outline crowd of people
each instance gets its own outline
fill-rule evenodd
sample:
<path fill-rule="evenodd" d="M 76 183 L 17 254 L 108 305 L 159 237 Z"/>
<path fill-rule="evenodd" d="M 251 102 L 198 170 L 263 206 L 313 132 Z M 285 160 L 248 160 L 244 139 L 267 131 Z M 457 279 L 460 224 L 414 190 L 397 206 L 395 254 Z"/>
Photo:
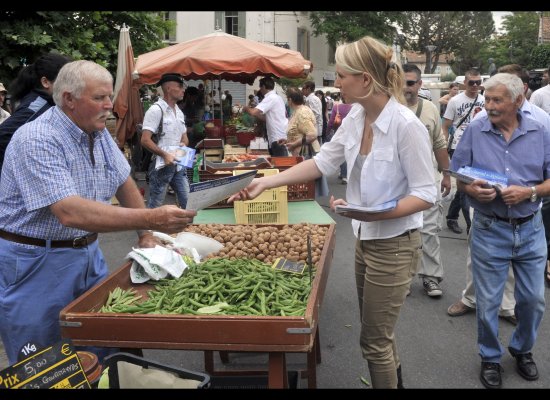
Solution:
<path fill-rule="evenodd" d="M 311 80 L 298 87 L 287 88 L 284 98 L 275 92 L 275 79 L 265 76 L 241 110 L 265 123 L 265 132 L 271 156 L 303 155 L 306 160 L 279 174 L 256 179 L 228 200 L 252 200 L 267 189 L 316 179 L 318 196 L 328 195 L 325 177 L 337 174 L 346 186 L 346 198 L 330 198 L 330 209 L 350 203 L 372 206 L 395 201 L 397 206 L 376 214 L 351 211 L 340 214 L 349 219 L 356 239 L 353 264 L 360 315 L 360 351 L 368 363 L 373 388 L 403 388 L 402 367 L 396 344 L 395 327 L 415 274 L 421 279 L 425 295 L 435 298 L 443 296 L 444 263 L 439 236 L 443 223 L 443 199 L 452 197 L 445 220 L 451 233 L 463 233 L 458 221 L 462 211 L 468 239 L 463 295 L 446 311 L 454 318 L 476 310 L 481 383 L 489 389 L 502 386 L 500 361 L 506 353 L 498 337 L 499 317 L 515 325 L 507 348 L 525 380 L 537 380 L 539 375 L 532 351 L 545 309 L 544 282 L 550 283 L 548 240 L 550 233 L 550 89 L 546 85 L 527 98 L 529 75 L 519 64 L 500 66 L 483 85 L 478 69 L 466 71 L 463 91 L 452 82 L 448 94 L 439 99 L 440 108 L 418 94 L 422 86 L 421 70 L 414 64 L 400 65 L 392 61 L 393 49 L 369 36 L 336 48 L 336 82 L 341 94 L 322 93 Z M 149 196 L 146 205 L 130 173 L 130 166 L 105 126 L 112 109 L 113 78 L 105 68 L 91 61 L 76 61 L 50 52 L 22 70 L 10 87 L 11 104 L 6 104 L 7 87 L 0 83 L 0 260 L 0 334 L 11 364 L 22 357 L 21 349 L 29 343 L 45 346 L 60 339 L 58 316 L 63 307 L 107 276 L 108 270 L 97 241 L 98 233 L 134 229 L 139 247 L 161 245 L 149 230 L 176 233 L 192 222 L 196 212 L 186 208 L 189 186 L 185 169 L 178 165 L 167 147 L 191 145 L 194 127 L 211 111 L 232 115 L 233 98 L 227 89 L 219 101 L 201 85 L 188 88 L 179 73 L 165 73 L 157 84 L 162 94 L 147 108 L 142 126 L 141 144 L 155 157 L 149 168 Z M 452 182 L 445 170 L 455 171 L 463 167 L 473 167 L 506 176 L 508 183 L 502 187 L 488 185 L 484 179 Z M 177 195 L 177 206 L 163 205 L 169 186 Z M 113 207 L 109 201 L 115 194 L 122 207 Z M 106 355 L 106 349 L 92 349 L 100 355 Z"/>

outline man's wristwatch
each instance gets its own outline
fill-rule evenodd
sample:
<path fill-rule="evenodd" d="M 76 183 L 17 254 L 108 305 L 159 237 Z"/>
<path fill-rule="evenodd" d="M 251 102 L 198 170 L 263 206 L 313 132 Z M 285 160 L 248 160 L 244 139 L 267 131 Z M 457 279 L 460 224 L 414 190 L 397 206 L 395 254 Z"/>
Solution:
<path fill-rule="evenodd" d="M 538 198 L 535 185 L 531 187 L 531 192 L 530 201 L 532 202 L 536 202 Z"/>

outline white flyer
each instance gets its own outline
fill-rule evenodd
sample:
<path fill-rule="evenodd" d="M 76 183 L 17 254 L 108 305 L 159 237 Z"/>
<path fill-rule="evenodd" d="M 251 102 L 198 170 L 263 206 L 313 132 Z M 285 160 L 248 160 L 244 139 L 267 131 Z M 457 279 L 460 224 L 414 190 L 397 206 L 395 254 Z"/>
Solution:
<path fill-rule="evenodd" d="M 258 171 L 254 170 L 239 175 L 221 178 L 203 182 L 191 184 L 186 209 L 191 210 L 200 210 L 217 203 L 238 192 L 249 185 L 256 175 Z"/>

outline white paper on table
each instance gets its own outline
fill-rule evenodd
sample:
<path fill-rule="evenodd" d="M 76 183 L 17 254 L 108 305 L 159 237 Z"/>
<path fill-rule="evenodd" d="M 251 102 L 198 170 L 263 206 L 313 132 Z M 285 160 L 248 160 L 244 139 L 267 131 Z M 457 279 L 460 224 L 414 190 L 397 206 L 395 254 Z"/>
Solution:
<path fill-rule="evenodd" d="M 199 261 L 195 260 L 196 262 L 200 262 L 200 258 L 201 259 L 212 253 L 215 253 L 221 250 L 224 246 L 223 244 L 211 238 L 190 232 L 180 232 L 177 236 L 174 245 L 174 247 L 186 249 L 192 249 L 196 250 L 197 256 L 199 257 Z"/>
<path fill-rule="evenodd" d="M 197 183 L 191 184 L 186 209 L 191 210 L 200 210 L 217 203 L 238 192 L 249 185 L 256 175 L 257 171 L 255 170 L 238 175 Z"/>

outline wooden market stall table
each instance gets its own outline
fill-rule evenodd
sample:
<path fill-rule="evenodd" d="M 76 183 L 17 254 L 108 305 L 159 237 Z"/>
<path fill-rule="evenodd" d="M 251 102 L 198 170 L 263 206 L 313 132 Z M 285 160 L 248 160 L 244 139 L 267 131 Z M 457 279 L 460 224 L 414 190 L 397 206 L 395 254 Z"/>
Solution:
<path fill-rule="evenodd" d="M 153 287 L 148 284 L 131 284 L 129 273 L 131 262 L 127 263 L 111 274 L 105 281 L 86 292 L 63 309 L 60 314 L 61 331 L 64 338 L 70 338 L 76 346 L 118 347 L 124 349 L 164 349 L 204 351 L 206 372 L 214 376 L 239 376 L 267 374 L 269 388 L 288 388 L 288 374 L 286 366 L 286 353 L 307 353 L 305 377 L 308 381 L 308 388 L 316 388 L 316 365 L 321 359 L 318 327 L 320 311 L 335 246 L 335 225 L 333 220 L 315 201 L 289 202 L 289 224 L 305 222 L 326 225 L 328 229 L 304 316 L 237 316 L 233 315 L 149 314 L 99 313 L 90 310 L 97 310 L 105 303 L 110 291 L 118 287 L 124 289 L 133 288 L 143 295 Z M 214 370 L 213 355 L 215 351 L 226 352 L 259 352 L 268 354 L 268 371 Z M 198 224 L 209 223 L 234 224 L 233 208 L 205 210 L 199 212 L 194 222 Z"/>

